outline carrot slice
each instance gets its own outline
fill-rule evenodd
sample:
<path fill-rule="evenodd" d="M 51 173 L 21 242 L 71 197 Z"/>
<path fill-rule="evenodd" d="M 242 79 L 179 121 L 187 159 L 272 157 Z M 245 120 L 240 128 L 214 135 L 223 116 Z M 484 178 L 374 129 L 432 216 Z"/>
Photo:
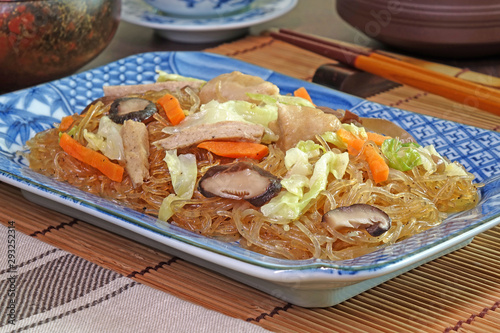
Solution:
<path fill-rule="evenodd" d="M 63 132 L 66 131 L 71 128 L 71 127 L 74 122 L 73 116 L 71 115 L 70 115 L 62 118 L 62 119 L 59 126 L 59 131 Z"/>
<path fill-rule="evenodd" d="M 198 149 L 199 148 L 205 149 L 219 156 L 234 158 L 240 158 L 245 157 L 258 160 L 262 159 L 264 156 L 268 155 L 269 151 L 268 147 L 265 145 L 257 143 L 245 142 L 219 141 L 205 141 L 197 145 Z"/>
<path fill-rule="evenodd" d="M 294 95 L 295 97 L 299 97 L 303 98 L 307 100 L 313 104 L 314 104 L 311 97 L 310 96 L 306 88 L 305 87 L 301 87 L 294 91 Z"/>
<path fill-rule="evenodd" d="M 361 151 L 363 151 L 362 157 L 368 163 L 373 179 L 377 184 L 388 179 L 389 171 L 389 167 L 384 159 L 372 145 L 365 145 L 366 141 L 357 137 L 350 132 L 342 128 L 337 131 L 337 134 L 343 142 L 347 144 L 348 153 L 352 155 L 357 155 Z M 374 141 L 382 139 L 378 136 L 373 136 L 371 139 L 369 135 L 367 139 Z"/>
<path fill-rule="evenodd" d="M 337 131 L 337 135 L 339 136 L 342 141 L 348 145 L 350 145 L 353 141 L 358 139 L 354 134 L 348 131 L 343 128 L 339 128 Z"/>
<path fill-rule="evenodd" d="M 389 173 L 389 168 L 383 157 L 379 154 L 373 146 L 367 145 L 364 149 L 363 154 L 365 158 L 368 163 L 373 179 L 375 183 L 379 183 L 384 181 L 388 179 Z"/>
<path fill-rule="evenodd" d="M 166 94 L 156 101 L 163 109 L 167 117 L 172 124 L 175 125 L 179 124 L 185 117 L 183 109 L 181 108 L 179 100 L 174 96 L 170 94 Z"/>
<path fill-rule="evenodd" d="M 337 135 L 342 139 L 342 141 L 348 144 L 352 144 L 354 140 L 360 140 L 365 141 L 357 137 L 352 133 L 342 128 L 341 128 L 337 131 Z M 391 137 L 372 132 L 366 132 L 367 136 L 367 140 L 369 140 L 373 142 L 379 146 L 387 139 L 390 139 Z"/>
<path fill-rule="evenodd" d="M 368 140 L 372 141 L 379 146 L 381 146 L 383 142 L 387 139 L 391 139 L 391 137 L 372 132 L 366 132 L 368 139 Z"/>
<path fill-rule="evenodd" d="M 347 150 L 348 148 L 348 153 L 352 155 L 357 155 L 363 149 L 363 145 L 364 145 L 366 141 L 361 139 L 355 138 L 355 139 L 349 142 L 348 145 Z"/>
<path fill-rule="evenodd" d="M 59 144 L 62 149 L 71 156 L 97 169 L 113 181 L 120 182 L 122 181 L 124 172 L 124 167 L 112 162 L 104 155 L 82 145 L 76 140 L 66 133 L 63 133 L 60 138 Z"/>

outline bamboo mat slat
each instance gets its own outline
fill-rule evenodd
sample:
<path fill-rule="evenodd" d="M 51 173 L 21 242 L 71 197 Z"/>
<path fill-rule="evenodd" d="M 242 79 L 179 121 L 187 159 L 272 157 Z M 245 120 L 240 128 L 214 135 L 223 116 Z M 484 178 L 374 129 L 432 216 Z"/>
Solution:
<path fill-rule="evenodd" d="M 0 223 L 7 225 L 9 221 L 15 221 L 17 230 L 142 283 L 218 312 L 249 322 L 275 332 L 496 332 L 500 331 L 500 262 L 498 258 L 500 251 L 500 225 L 479 235 L 466 247 L 414 269 L 335 306 L 327 308 L 303 308 L 290 304 L 219 274 L 157 250 L 101 229 L 85 222 L 36 205 L 26 200 L 18 189 L 0 182 Z M 265 67 L 287 75 L 310 81 L 317 67 L 333 61 L 265 36 L 253 36 L 223 45 L 207 51 L 226 55 Z M 461 111 L 440 98 L 404 86 L 370 97 L 371 100 L 452 120 L 456 120 Z M 499 119 L 480 111 L 467 110 L 459 119 L 468 124 L 490 129 L 500 124 Z"/>

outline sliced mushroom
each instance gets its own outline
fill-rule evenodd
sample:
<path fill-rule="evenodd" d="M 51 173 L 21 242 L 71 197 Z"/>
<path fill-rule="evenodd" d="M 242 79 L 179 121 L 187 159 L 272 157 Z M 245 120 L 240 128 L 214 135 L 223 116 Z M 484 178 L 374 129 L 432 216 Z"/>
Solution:
<path fill-rule="evenodd" d="M 199 182 L 198 189 L 205 197 L 212 197 L 216 196 L 226 198 L 238 200 L 246 200 L 256 206 L 262 206 L 281 191 L 281 183 L 277 177 L 265 170 L 253 164 L 246 162 L 238 162 L 233 164 L 216 166 L 209 169 L 202 177 Z"/>
<path fill-rule="evenodd" d="M 391 226 L 391 219 L 385 212 L 378 208 L 367 204 L 352 204 L 354 205 L 340 207 L 330 211 L 323 215 L 322 222 L 327 223 L 327 227 L 337 230 L 343 228 L 352 228 L 356 229 L 361 227 L 366 229 L 369 234 L 374 237 L 379 236 L 386 232 Z"/>
<path fill-rule="evenodd" d="M 135 97 L 123 97 L 115 100 L 111 105 L 109 113 L 109 118 L 112 119 L 115 123 L 122 124 L 127 120 L 144 121 L 153 116 L 157 111 L 156 104 L 146 99 Z"/>

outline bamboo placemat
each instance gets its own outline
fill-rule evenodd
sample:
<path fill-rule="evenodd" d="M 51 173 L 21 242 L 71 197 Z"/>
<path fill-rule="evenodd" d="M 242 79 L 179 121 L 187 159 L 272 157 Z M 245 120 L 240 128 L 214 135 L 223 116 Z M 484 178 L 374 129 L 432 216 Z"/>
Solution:
<path fill-rule="evenodd" d="M 17 230 L 150 286 L 227 315 L 244 320 L 275 332 L 500 332 L 500 263 L 498 256 L 500 249 L 500 225 L 476 237 L 470 245 L 408 272 L 333 307 L 307 309 L 290 304 L 247 286 L 178 258 L 103 230 L 85 222 L 50 210 L 27 201 L 17 188 L 0 183 L 0 221 L 4 224 L 15 220 Z M 316 68 L 332 61 L 266 37 L 249 37 L 239 41 L 224 45 L 208 51 L 224 54 L 263 66 L 302 79 L 311 80 Z M 413 100 L 403 100 L 392 90 L 373 97 L 372 101 L 383 98 L 399 107 L 417 107 Z M 447 119 L 458 115 L 453 112 L 446 114 L 443 105 L 438 108 L 425 102 L 427 94 L 418 100 L 428 112 L 443 112 Z M 492 125 L 499 124 L 498 119 L 485 115 L 486 122 L 482 123 L 483 127 L 492 129 Z"/>

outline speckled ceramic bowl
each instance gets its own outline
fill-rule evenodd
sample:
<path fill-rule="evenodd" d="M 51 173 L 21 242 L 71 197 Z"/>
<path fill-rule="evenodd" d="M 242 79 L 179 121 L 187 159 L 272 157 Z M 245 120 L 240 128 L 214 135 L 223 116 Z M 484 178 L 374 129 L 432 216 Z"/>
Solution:
<path fill-rule="evenodd" d="M 0 0 L 0 93 L 16 90 L 69 75 L 77 70 L 102 52 L 112 39 L 119 23 L 121 4 L 121 0 L 50 0 L 12 1 Z"/>
<path fill-rule="evenodd" d="M 336 0 L 337 12 L 345 21 L 360 31 L 357 42 L 365 40 L 367 36 L 394 47 L 425 55 L 453 58 L 467 58 L 500 54 L 500 2 L 495 0 L 348 0 Z"/>

